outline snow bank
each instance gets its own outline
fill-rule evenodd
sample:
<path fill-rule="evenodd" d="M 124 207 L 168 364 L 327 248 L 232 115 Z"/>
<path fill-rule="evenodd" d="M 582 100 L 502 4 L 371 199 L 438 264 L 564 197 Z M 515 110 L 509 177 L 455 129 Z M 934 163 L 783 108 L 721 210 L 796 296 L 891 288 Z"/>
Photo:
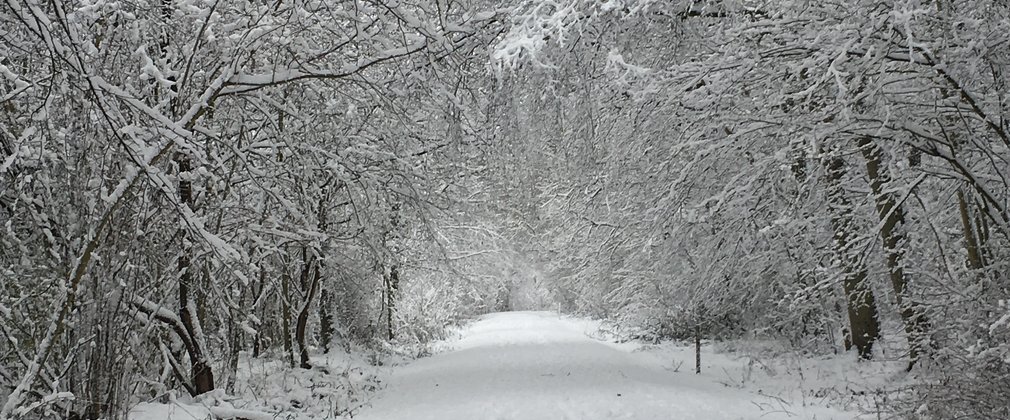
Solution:
<path fill-rule="evenodd" d="M 363 349 L 352 354 L 340 353 L 313 357 L 310 362 L 315 366 L 311 369 L 290 368 L 282 361 L 270 359 L 241 357 L 235 385 L 235 395 L 227 395 L 220 389 L 197 398 L 171 398 L 169 403 L 143 402 L 132 408 L 128 416 L 129 420 L 195 420 L 239 418 L 253 420 L 285 420 L 337 418 L 353 415 L 363 406 L 367 398 L 378 388 L 377 369 L 367 361 L 366 353 Z"/>

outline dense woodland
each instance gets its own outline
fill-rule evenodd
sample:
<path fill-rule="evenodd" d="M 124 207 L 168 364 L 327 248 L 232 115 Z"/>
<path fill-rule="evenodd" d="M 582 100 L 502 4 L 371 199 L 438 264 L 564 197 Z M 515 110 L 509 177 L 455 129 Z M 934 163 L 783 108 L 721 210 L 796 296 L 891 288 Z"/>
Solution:
<path fill-rule="evenodd" d="M 0 419 L 52 417 L 120 418 L 131 404 L 175 391 L 197 395 L 219 388 L 231 393 L 239 357 L 268 357 L 310 369 L 309 354 L 361 347 L 410 349 L 417 356 L 450 325 L 492 310 L 546 309 L 603 318 L 644 339 L 757 337 L 782 341 L 810 355 L 849 351 L 853 358 L 880 358 L 882 341 L 902 349 L 915 386 L 886 389 L 882 414 L 903 418 L 1004 418 L 1010 415 L 1010 93 L 1010 4 L 1004 0 L 677 0 L 531 0 L 527 1 L 381 0 L 3 0 L 0 11 Z"/>

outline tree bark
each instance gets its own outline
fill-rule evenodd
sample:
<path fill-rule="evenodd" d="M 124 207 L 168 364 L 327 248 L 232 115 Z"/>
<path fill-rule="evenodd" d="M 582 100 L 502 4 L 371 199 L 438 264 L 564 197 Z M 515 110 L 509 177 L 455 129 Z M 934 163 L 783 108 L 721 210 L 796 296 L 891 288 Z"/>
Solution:
<path fill-rule="evenodd" d="M 290 276 L 286 270 L 281 279 L 281 309 L 282 315 L 281 320 L 282 324 L 283 344 L 284 353 L 290 367 L 295 368 L 295 362 L 290 328 L 291 318 L 291 313 L 289 301 L 290 297 Z"/>
<path fill-rule="evenodd" d="M 308 319 L 312 303 L 321 286 L 323 263 L 321 253 L 323 248 L 314 249 L 310 254 L 305 246 L 302 250 L 303 268 L 301 279 L 301 288 L 306 293 L 297 318 L 296 331 L 296 340 L 299 347 L 299 366 L 304 369 L 310 369 L 311 367 L 306 339 L 307 337 Z M 317 212 L 317 227 L 320 232 L 326 232 L 328 227 L 327 220 L 328 187 L 329 179 L 321 186 Z"/>
<path fill-rule="evenodd" d="M 321 275 L 321 262 L 318 256 L 313 253 L 311 257 L 307 251 L 303 248 L 303 278 L 309 281 L 307 293 L 299 312 L 297 319 L 295 335 L 299 350 L 299 366 L 304 369 L 310 369 L 309 355 L 306 340 L 306 332 L 308 324 L 308 317 L 311 305 L 320 283 Z"/>
<path fill-rule="evenodd" d="M 871 189 L 874 196 L 875 204 L 882 225 L 879 232 L 885 252 L 890 281 L 909 342 L 909 363 L 907 369 L 910 370 L 925 352 L 928 346 L 929 323 L 922 307 L 908 295 L 908 278 L 904 270 L 905 260 L 903 247 L 906 242 L 906 236 L 903 230 L 904 218 L 904 209 L 894 192 L 885 191 L 885 186 L 892 180 L 882 163 L 881 149 L 867 137 L 861 137 L 856 141 L 864 158 Z"/>
<path fill-rule="evenodd" d="M 225 391 L 229 394 L 234 394 L 239 364 L 239 356 L 242 349 L 244 341 L 243 330 L 234 322 L 242 316 L 241 312 L 236 308 L 229 308 L 229 316 L 232 322 L 229 322 L 227 327 L 229 340 L 228 367 L 228 374 L 225 387 Z M 240 293 L 239 300 L 240 305 L 245 306 L 246 290 L 242 289 Z"/>
<path fill-rule="evenodd" d="M 842 183 L 846 170 L 844 161 L 840 156 L 826 157 L 825 164 L 827 183 L 827 193 L 833 231 L 836 259 L 844 272 L 843 288 L 847 302 L 847 313 L 850 325 L 850 338 L 852 345 L 856 347 L 860 359 L 871 359 L 873 346 L 880 333 L 880 328 L 874 294 L 868 284 L 866 269 L 859 255 L 855 254 L 851 248 L 851 237 L 854 231 L 854 221 L 852 204 L 845 195 Z"/>
<path fill-rule="evenodd" d="M 330 351 L 331 343 L 333 336 L 333 317 L 331 311 L 331 301 L 328 290 L 324 288 L 320 290 L 319 314 L 320 324 L 319 340 L 322 345 L 324 355 Z"/>
<path fill-rule="evenodd" d="M 199 395 L 214 389 L 214 376 L 205 354 L 205 342 L 199 317 L 196 308 L 195 297 L 190 293 L 193 282 L 192 268 L 190 257 L 192 251 L 189 236 L 188 229 L 183 228 L 182 236 L 182 251 L 178 259 L 179 284 L 178 309 L 180 319 L 190 340 L 191 345 L 187 347 L 191 365 L 191 380 L 195 395 Z M 191 181 L 187 179 L 191 167 L 190 158 L 180 151 L 175 156 L 175 160 L 178 166 L 179 176 L 179 192 L 181 204 L 192 209 L 193 199 Z"/>
<path fill-rule="evenodd" d="M 387 332 L 387 338 L 390 340 L 394 339 L 393 317 L 396 294 L 399 284 L 398 269 L 397 265 L 393 264 L 390 269 L 389 274 L 385 276 L 386 296 L 385 309 Z"/>
<path fill-rule="evenodd" d="M 957 191 L 958 207 L 963 230 L 964 242 L 967 254 L 966 266 L 972 270 L 978 270 L 984 267 L 978 239 L 975 234 L 974 228 L 969 211 L 968 204 L 963 191 L 959 188 Z"/>
<path fill-rule="evenodd" d="M 252 286 L 253 288 L 253 304 L 255 304 L 261 296 L 266 286 L 266 269 L 263 267 L 264 263 L 260 262 L 260 269 L 258 281 L 254 282 Z M 263 325 L 257 325 L 256 331 L 252 338 L 253 342 L 252 353 L 252 358 L 257 358 L 261 355 L 262 339 L 263 332 L 262 334 Z"/>

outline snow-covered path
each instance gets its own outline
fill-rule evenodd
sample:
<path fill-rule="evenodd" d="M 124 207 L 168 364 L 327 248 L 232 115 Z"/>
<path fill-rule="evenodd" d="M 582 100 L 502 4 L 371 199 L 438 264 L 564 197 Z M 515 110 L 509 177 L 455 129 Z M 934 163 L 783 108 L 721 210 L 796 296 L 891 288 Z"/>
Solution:
<path fill-rule="evenodd" d="M 487 315 L 468 327 L 448 351 L 396 368 L 388 380 L 387 387 L 355 418 L 368 420 L 421 419 L 458 420 L 611 419 L 850 419 L 852 415 L 820 407 L 788 407 L 788 411 L 765 411 L 752 402 L 760 396 L 744 390 L 729 388 L 709 378 L 684 371 L 676 372 L 666 368 L 652 355 L 631 351 L 632 347 L 603 342 L 590 337 L 595 324 L 546 312 L 514 312 Z"/>

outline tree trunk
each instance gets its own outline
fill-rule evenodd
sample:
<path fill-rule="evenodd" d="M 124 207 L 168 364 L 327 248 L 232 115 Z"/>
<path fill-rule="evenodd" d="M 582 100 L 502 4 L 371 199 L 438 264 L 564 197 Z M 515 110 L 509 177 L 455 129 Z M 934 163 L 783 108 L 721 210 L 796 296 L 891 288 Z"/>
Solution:
<path fill-rule="evenodd" d="M 310 369 L 311 367 L 306 339 L 307 337 L 308 319 L 312 303 L 321 286 L 323 265 L 322 254 L 322 248 L 314 249 L 311 253 L 303 246 L 303 269 L 301 279 L 301 287 L 305 294 L 304 300 L 298 314 L 296 329 L 296 338 L 299 348 L 299 366 L 304 369 Z M 320 197 L 317 210 L 317 227 L 319 232 L 326 232 L 328 226 L 327 221 L 328 185 L 331 180 L 327 180 L 320 188 Z"/>
<path fill-rule="evenodd" d="M 331 303 L 328 290 L 324 288 L 320 292 L 319 313 L 320 325 L 319 340 L 323 347 L 323 353 L 325 354 L 329 352 L 333 335 L 333 319 L 331 311 Z"/>
<path fill-rule="evenodd" d="M 291 334 L 290 328 L 291 314 L 289 301 L 290 295 L 290 275 L 285 271 L 281 280 L 281 306 L 282 318 L 281 316 L 283 340 L 283 347 L 285 356 L 288 360 L 290 367 L 295 368 L 295 361 L 293 353 Z"/>
<path fill-rule="evenodd" d="M 266 271 L 263 267 L 264 263 L 260 261 L 260 269 L 258 281 L 254 282 L 253 287 L 253 306 L 260 299 L 263 292 L 266 287 Z M 262 334 L 263 325 L 257 325 L 255 333 L 252 338 L 253 342 L 252 351 L 252 357 L 257 358 L 260 356 L 262 343 Z M 254 308 L 255 312 L 258 308 Z"/>
<path fill-rule="evenodd" d="M 228 376 L 226 381 L 225 390 L 228 394 L 234 394 L 239 364 L 239 356 L 242 349 L 244 340 L 243 330 L 235 323 L 242 315 L 237 308 L 230 308 L 229 313 L 230 321 L 227 326 L 229 341 L 228 368 Z M 240 306 L 245 306 L 246 292 L 244 288 L 240 293 L 239 300 Z"/>
<path fill-rule="evenodd" d="M 882 223 L 879 233 L 883 243 L 890 280 L 909 343 L 909 363 L 907 369 L 910 370 L 927 349 L 928 343 L 929 323 L 922 307 L 908 295 L 908 279 L 904 269 L 905 261 L 903 247 L 907 241 L 903 230 L 904 218 L 904 210 L 894 192 L 888 192 L 884 189 L 891 180 L 882 162 L 881 149 L 867 137 L 861 137 L 857 142 L 864 159 L 879 218 Z"/>
<path fill-rule="evenodd" d="M 180 319 L 190 340 L 191 345 L 187 347 L 191 364 L 191 373 L 194 396 L 199 395 L 214 389 L 214 376 L 211 368 L 206 359 L 206 347 L 199 316 L 196 307 L 195 297 L 190 294 L 193 283 L 192 265 L 189 257 L 192 253 L 188 230 L 183 227 L 182 238 L 182 251 L 178 259 L 179 283 L 179 306 L 178 310 Z M 179 194 L 182 205 L 192 209 L 193 199 L 191 182 L 187 178 L 191 165 L 189 157 L 181 152 L 175 154 L 175 160 L 178 166 L 179 176 Z"/>
<path fill-rule="evenodd" d="M 701 374 L 701 335 L 700 324 L 696 324 L 694 328 L 695 357 L 696 370 L 696 374 Z"/>
<path fill-rule="evenodd" d="M 308 317 L 312 302 L 319 286 L 321 275 L 321 262 L 318 256 L 313 252 L 311 258 L 305 248 L 303 248 L 303 279 L 308 280 L 308 284 L 303 286 L 308 289 L 304 300 L 298 314 L 295 333 L 296 339 L 299 349 L 299 366 L 304 369 L 310 369 L 309 356 L 306 340 L 306 332 L 308 324 Z"/>
<path fill-rule="evenodd" d="M 836 259 L 844 274 L 843 288 L 847 302 L 847 313 L 849 319 L 852 345 L 856 347 L 860 359 L 872 359 L 872 349 L 880 331 L 875 298 L 867 282 L 866 269 L 859 255 L 852 250 L 850 241 L 855 228 L 852 205 L 846 196 L 842 184 L 845 173 L 845 164 L 842 158 L 835 156 L 826 158 L 825 163 L 829 209 L 831 213 L 831 224 L 834 231 L 834 240 Z"/>
<path fill-rule="evenodd" d="M 971 218 L 969 211 L 968 204 L 963 191 L 959 188 L 957 191 L 957 195 L 959 210 L 963 231 L 965 247 L 967 252 L 966 266 L 973 271 L 982 269 L 984 265 L 978 239 L 975 234 L 975 230 Z"/>
<path fill-rule="evenodd" d="M 387 338 L 390 340 L 394 339 L 393 317 L 394 309 L 394 305 L 399 283 L 398 268 L 394 263 L 390 269 L 389 274 L 385 276 L 386 296 L 385 309 L 387 333 Z"/>

